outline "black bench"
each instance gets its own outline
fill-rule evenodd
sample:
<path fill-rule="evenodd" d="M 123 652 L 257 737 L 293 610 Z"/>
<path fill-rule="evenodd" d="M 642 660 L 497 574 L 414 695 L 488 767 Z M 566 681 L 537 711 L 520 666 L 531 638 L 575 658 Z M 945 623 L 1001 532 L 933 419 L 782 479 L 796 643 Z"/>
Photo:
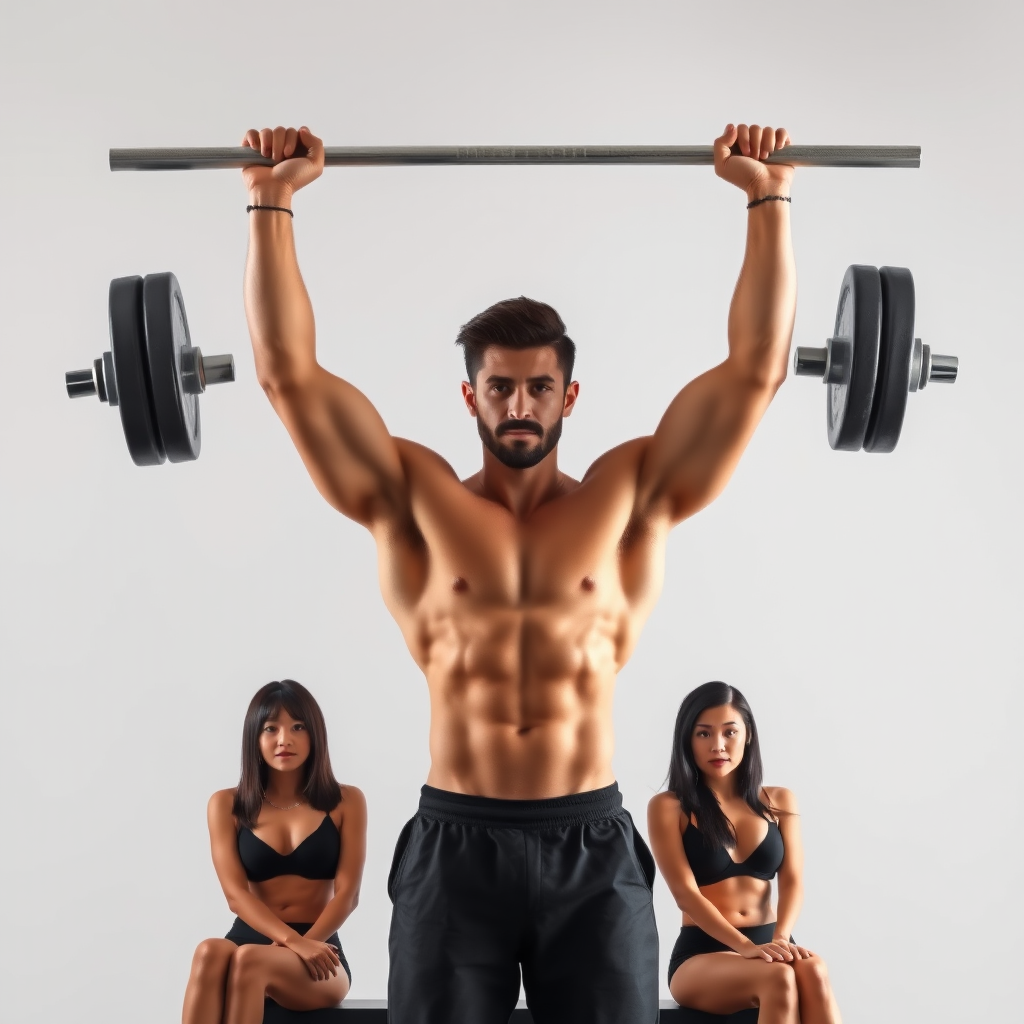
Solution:
<path fill-rule="evenodd" d="M 345 1001 L 340 1007 L 303 1012 L 290 1011 L 279 1006 L 271 1000 L 266 1000 L 263 1024 L 387 1024 L 386 1000 L 364 1000 L 354 999 Z M 660 1024 L 756 1024 L 758 1016 L 757 1009 L 750 1009 L 726 1016 L 716 1015 L 680 1007 L 671 1001 L 661 1001 Z M 511 1015 L 510 1024 L 532 1024 L 532 1015 L 521 1002 Z"/>

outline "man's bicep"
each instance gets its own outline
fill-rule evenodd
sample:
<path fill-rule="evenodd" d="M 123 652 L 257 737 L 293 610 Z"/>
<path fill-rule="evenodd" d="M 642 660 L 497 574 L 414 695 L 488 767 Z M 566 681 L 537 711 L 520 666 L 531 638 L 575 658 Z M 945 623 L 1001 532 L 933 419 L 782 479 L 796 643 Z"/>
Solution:
<path fill-rule="evenodd" d="M 727 360 L 688 383 L 673 400 L 650 440 L 641 469 L 638 490 L 638 503 L 646 509 L 664 514 L 674 523 L 694 514 L 713 500 L 723 490 L 772 398 L 773 389 L 742 374 Z"/>
<path fill-rule="evenodd" d="M 317 366 L 306 380 L 270 393 L 271 402 L 287 429 L 316 487 L 330 504 L 349 518 L 368 526 L 399 511 L 407 502 L 406 478 L 396 443 L 378 412 L 366 396 L 350 383 Z"/>

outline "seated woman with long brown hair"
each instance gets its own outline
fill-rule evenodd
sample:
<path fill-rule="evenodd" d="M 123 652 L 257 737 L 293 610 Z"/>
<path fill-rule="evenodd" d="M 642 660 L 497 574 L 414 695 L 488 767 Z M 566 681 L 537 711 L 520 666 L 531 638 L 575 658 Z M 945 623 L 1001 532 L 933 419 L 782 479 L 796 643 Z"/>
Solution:
<path fill-rule="evenodd" d="M 721 682 L 708 682 L 685 696 L 677 715 L 667 792 L 656 795 L 649 803 L 649 834 L 655 859 L 683 915 L 681 932 L 670 957 L 669 984 L 672 996 L 683 1006 L 720 1015 L 758 1006 L 758 1024 L 841 1024 L 823 959 L 792 941 L 791 933 L 802 902 L 802 850 L 796 801 L 789 789 L 762 786 L 762 765 L 756 726 L 748 702 L 738 690 Z M 778 913 L 771 905 L 771 879 L 778 873 Z"/>
<path fill-rule="evenodd" d="M 266 996 L 292 1011 L 336 1006 L 349 991 L 351 975 L 337 932 L 357 904 L 365 857 L 366 805 L 360 789 L 337 783 L 331 768 L 323 713 L 310 693 L 296 681 L 284 680 L 264 685 L 251 700 L 243 727 L 241 780 L 236 788 L 215 792 L 207 808 L 214 866 L 230 908 L 237 916 L 226 937 L 205 939 L 196 949 L 184 1001 L 182 1024 L 262 1024 Z"/>

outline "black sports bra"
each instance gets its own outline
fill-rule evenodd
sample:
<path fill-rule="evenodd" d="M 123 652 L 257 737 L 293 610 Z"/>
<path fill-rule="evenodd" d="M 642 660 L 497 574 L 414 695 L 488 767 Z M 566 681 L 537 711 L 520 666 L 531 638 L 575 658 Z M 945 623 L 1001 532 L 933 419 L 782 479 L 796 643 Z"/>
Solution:
<path fill-rule="evenodd" d="M 682 835 L 684 852 L 695 877 L 698 887 L 710 885 L 730 877 L 749 876 L 765 880 L 774 878 L 784 858 L 784 842 L 777 824 L 771 821 L 764 839 L 743 862 L 735 862 L 725 849 L 711 849 L 697 827 L 690 822 Z"/>
<path fill-rule="evenodd" d="M 239 829 L 237 839 L 238 853 L 249 881 L 260 882 L 284 875 L 294 875 L 309 879 L 326 880 L 335 878 L 340 852 L 340 833 L 327 813 L 317 829 L 309 835 L 289 854 L 282 855 L 257 836 L 247 826 Z"/>

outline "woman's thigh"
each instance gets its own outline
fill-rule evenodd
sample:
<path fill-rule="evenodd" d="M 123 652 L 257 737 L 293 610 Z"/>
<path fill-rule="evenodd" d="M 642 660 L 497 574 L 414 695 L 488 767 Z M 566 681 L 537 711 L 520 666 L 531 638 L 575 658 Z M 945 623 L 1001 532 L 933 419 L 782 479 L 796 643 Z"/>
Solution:
<path fill-rule="evenodd" d="M 310 1010 L 337 1005 L 348 992 L 350 983 L 347 975 L 342 967 L 338 966 L 336 975 L 325 980 L 313 980 L 301 959 L 294 952 L 279 946 L 248 945 L 240 948 L 234 959 L 235 968 L 241 968 L 240 975 L 259 978 L 265 987 L 266 995 L 285 1008 L 293 1010 Z"/>
<path fill-rule="evenodd" d="M 670 990 L 674 999 L 681 1005 L 711 1013 L 727 1014 L 758 1005 L 765 992 L 778 987 L 789 980 L 780 976 L 780 972 L 788 972 L 792 979 L 792 968 L 786 963 L 772 963 L 759 959 L 747 959 L 733 952 L 716 952 L 693 956 L 680 965 L 671 979 Z"/>

